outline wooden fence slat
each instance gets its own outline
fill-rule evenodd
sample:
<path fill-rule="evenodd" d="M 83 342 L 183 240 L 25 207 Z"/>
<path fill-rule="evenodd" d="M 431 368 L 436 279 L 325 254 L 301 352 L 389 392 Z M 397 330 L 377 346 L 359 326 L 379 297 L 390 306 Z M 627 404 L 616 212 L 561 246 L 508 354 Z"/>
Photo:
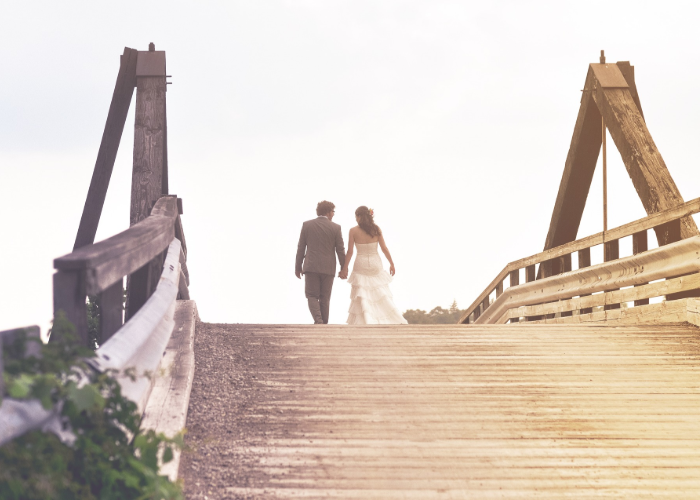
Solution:
<path fill-rule="evenodd" d="M 104 290 L 100 295 L 99 303 L 100 305 L 100 336 L 99 341 L 100 345 L 107 341 L 123 324 L 123 279 L 121 279 Z"/>
<path fill-rule="evenodd" d="M 157 281 L 162 271 L 162 257 L 158 255 L 139 269 L 130 275 L 128 281 L 128 295 L 125 316 L 126 321 L 132 318 L 151 296 L 157 285 Z"/>
<path fill-rule="evenodd" d="M 518 286 L 520 282 L 520 271 L 521 270 L 517 269 L 512 271 L 509 274 L 510 283 L 510 287 Z M 511 323 L 514 323 L 519 322 L 519 318 L 511 318 Z"/>
<path fill-rule="evenodd" d="M 74 250 L 93 243 L 99 222 L 109 184 L 134 90 L 137 58 L 137 50 L 125 48 L 124 53 L 121 57 L 121 62 L 98 154 L 75 242 Z"/>
<path fill-rule="evenodd" d="M 511 262 L 507 268 L 512 269 L 516 267 L 521 268 L 569 253 L 602 244 L 606 241 L 626 237 L 643 230 L 652 229 L 665 223 L 700 212 L 700 198 L 696 198 L 678 206 L 662 212 L 655 213 L 627 224 L 609 230 L 605 233 L 601 232 L 539 253 L 534 255 Z"/>
<path fill-rule="evenodd" d="M 648 231 L 644 230 L 633 234 L 633 256 L 648 250 Z M 649 299 L 647 298 L 645 299 L 639 299 L 634 301 L 634 306 L 646 305 L 649 304 Z M 643 286 L 642 284 L 637 286 Z"/>
<path fill-rule="evenodd" d="M 590 248 L 586 248 L 578 251 L 578 268 L 581 269 L 591 266 L 591 253 Z M 581 315 L 582 314 L 588 314 L 592 312 L 592 308 L 583 308 L 579 311 Z M 583 294 L 582 297 L 587 295 Z"/>
<path fill-rule="evenodd" d="M 608 262 L 619 259 L 619 240 L 616 239 L 611 241 L 607 241 L 604 245 L 604 261 Z M 617 304 L 607 304 L 604 306 L 604 310 L 620 309 L 620 303 Z M 606 290 L 606 292 L 612 291 L 614 290 Z"/>
<path fill-rule="evenodd" d="M 621 287 L 629 287 L 639 284 L 700 271 L 700 235 L 634 256 L 627 257 L 530 283 L 511 289 L 490 306 L 488 314 L 482 315 L 477 322 L 481 324 L 495 322 L 507 315 L 508 309 L 525 305 L 532 305 L 572 298 L 577 295 L 591 294 Z"/>
<path fill-rule="evenodd" d="M 89 346 L 87 322 L 86 294 L 84 275 L 83 271 L 59 271 L 53 275 L 53 292 L 54 318 L 58 315 L 59 311 L 63 311 L 66 317 L 75 327 L 77 335 L 82 345 Z M 58 340 L 57 333 L 52 331 L 50 341 Z"/>
<path fill-rule="evenodd" d="M 627 302 L 644 298 L 663 296 L 669 293 L 677 293 L 700 288 L 700 274 L 697 273 L 649 284 L 641 285 L 625 289 L 606 292 L 602 294 L 591 295 L 530 306 L 523 306 L 509 311 L 508 316 L 514 316 L 561 313 L 572 310 L 579 309 L 585 306 L 589 309 L 611 303 Z"/>
<path fill-rule="evenodd" d="M 563 273 L 568 272 L 572 270 L 572 255 L 569 253 L 559 258 L 560 272 Z M 570 311 L 565 311 L 561 313 L 562 317 L 572 316 L 574 312 Z"/>

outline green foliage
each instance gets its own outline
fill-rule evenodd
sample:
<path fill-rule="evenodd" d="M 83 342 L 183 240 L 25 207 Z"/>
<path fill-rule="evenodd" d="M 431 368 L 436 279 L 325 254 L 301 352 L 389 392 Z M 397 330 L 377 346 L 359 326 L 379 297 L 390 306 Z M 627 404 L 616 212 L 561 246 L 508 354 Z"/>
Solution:
<path fill-rule="evenodd" d="M 434 308 L 429 312 L 418 309 L 415 310 L 411 309 L 407 310 L 403 315 L 409 324 L 456 324 L 461 316 L 465 311 L 458 309 L 456 300 L 454 301 L 449 309 L 445 309 L 439 306 Z"/>
<path fill-rule="evenodd" d="M 99 345 L 100 319 L 101 310 L 98 296 L 89 296 L 86 304 L 87 312 L 88 336 L 89 345 L 93 347 L 93 349 L 97 349 Z"/>
<path fill-rule="evenodd" d="M 41 346 L 41 358 L 32 357 L 24 358 L 25 343 L 34 340 L 20 337 L 10 345 L 3 346 L 5 390 L 7 396 L 15 398 L 38 398 L 47 409 L 60 402 L 65 416 L 77 438 L 73 446 L 64 445 L 54 434 L 35 431 L 25 434 L 0 448 L 0 498 L 9 500 L 60 499 L 94 500 L 131 499 L 183 499 L 180 483 L 171 483 L 167 477 L 158 475 L 158 452 L 162 453 L 163 464 L 173 459 L 173 448 L 183 447 L 183 435 L 170 438 L 152 431 L 140 431 L 140 418 L 135 403 L 123 397 L 114 373 L 94 374 L 81 359 L 95 356 L 92 350 L 79 346 L 73 326 L 61 315 L 54 320 L 53 331 L 58 341 Z"/>

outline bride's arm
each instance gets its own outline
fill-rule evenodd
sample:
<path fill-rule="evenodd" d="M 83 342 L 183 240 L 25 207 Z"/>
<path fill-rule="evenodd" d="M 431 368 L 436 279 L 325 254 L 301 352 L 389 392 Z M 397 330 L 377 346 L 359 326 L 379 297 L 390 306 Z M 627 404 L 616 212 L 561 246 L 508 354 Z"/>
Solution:
<path fill-rule="evenodd" d="M 348 235 L 348 247 L 346 255 L 345 262 L 339 274 L 339 278 L 343 279 L 347 278 L 349 265 L 353 254 L 354 244 L 354 233 L 351 228 Z"/>
<path fill-rule="evenodd" d="M 393 277 L 395 274 L 395 268 L 393 260 L 384 239 L 383 234 L 379 235 L 379 244 L 382 251 L 386 257 L 390 264 L 390 273 Z"/>

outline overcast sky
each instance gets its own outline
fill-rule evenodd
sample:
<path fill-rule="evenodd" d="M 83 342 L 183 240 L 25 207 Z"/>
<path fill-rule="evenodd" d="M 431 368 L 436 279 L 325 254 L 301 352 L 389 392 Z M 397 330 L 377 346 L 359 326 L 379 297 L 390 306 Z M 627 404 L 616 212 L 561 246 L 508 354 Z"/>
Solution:
<path fill-rule="evenodd" d="M 378 1 L 78 2 L 4 1 L 0 50 L 0 329 L 35 324 L 47 326 L 52 314 L 52 259 L 71 251 L 103 130 L 124 46 L 146 51 L 150 41 L 166 52 L 168 74 L 174 75 L 167 96 L 171 192 L 184 199 L 183 222 L 188 245 L 191 293 L 205 322 L 309 323 L 302 283 L 294 275 L 295 250 L 302 221 L 315 217 L 316 202 L 332 200 L 346 240 L 356 206 L 370 205 L 392 251 L 398 272 L 392 288 L 399 309 L 446 307 L 455 299 L 465 308 L 507 263 L 542 250 L 574 126 L 587 68 L 604 48 L 609 62 L 628 59 L 635 66 L 638 90 L 649 129 L 686 201 L 700 196 L 697 143 L 700 132 L 698 3 L 694 2 L 591 1 L 511 2 Z M 134 120 L 132 103 L 98 232 L 101 240 L 128 227 Z M 614 146 L 609 142 L 609 227 L 614 227 L 646 215 Z M 602 181 L 598 167 L 578 236 L 602 230 Z M 351 287 L 336 279 L 331 304 L 331 323 L 345 323 Z"/>

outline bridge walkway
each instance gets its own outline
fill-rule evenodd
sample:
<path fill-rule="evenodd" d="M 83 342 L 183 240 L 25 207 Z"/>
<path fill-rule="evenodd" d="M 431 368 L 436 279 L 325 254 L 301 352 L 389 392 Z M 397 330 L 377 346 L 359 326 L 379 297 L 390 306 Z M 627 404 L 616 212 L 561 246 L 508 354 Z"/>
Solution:
<path fill-rule="evenodd" d="M 216 324 L 199 323 L 195 343 L 196 368 L 187 423 L 189 450 L 179 466 L 188 498 L 338 498 L 375 499 L 490 498 L 700 498 L 700 329 L 694 326 L 489 325 L 323 326 Z"/>

